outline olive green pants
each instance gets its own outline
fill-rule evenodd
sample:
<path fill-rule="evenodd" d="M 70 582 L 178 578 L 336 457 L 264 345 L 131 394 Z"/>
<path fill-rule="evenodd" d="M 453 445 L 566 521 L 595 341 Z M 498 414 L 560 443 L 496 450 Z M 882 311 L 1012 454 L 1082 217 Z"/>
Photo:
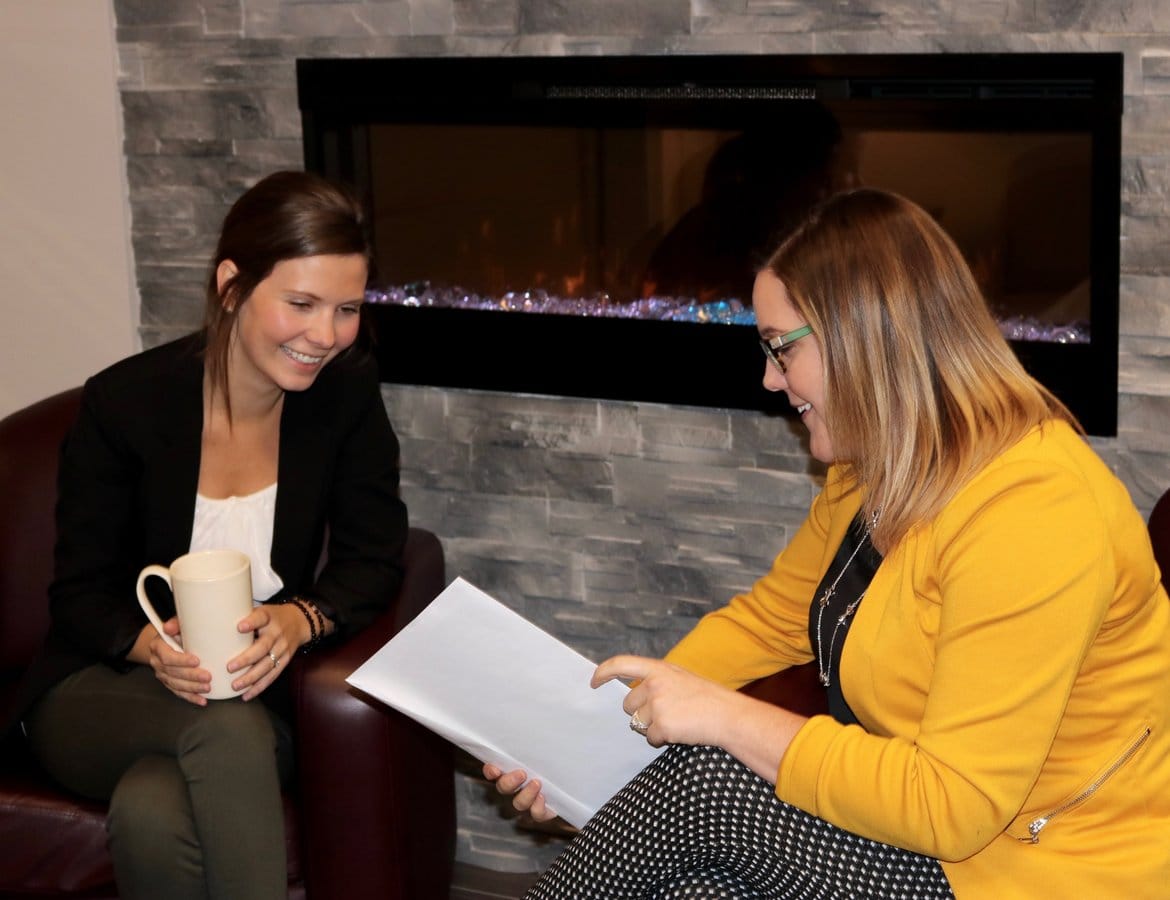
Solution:
<path fill-rule="evenodd" d="M 127 900 L 166 897 L 175 900 L 275 900 L 287 897 L 286 858 L 280 784 L 291 770 L 292 745 L 289 727 L 258 701 L 212 700 L 200 708 L 175 696 L 158 681 L 150 667 L 139 666 L 124 675 L 97 664 L 76 673 L 54 687 L 35 707 L 25 724 L 32 747 L 45 770 L 65 787 L 87 797 L 109 801 L 107 832 L 120 895 Z"/>

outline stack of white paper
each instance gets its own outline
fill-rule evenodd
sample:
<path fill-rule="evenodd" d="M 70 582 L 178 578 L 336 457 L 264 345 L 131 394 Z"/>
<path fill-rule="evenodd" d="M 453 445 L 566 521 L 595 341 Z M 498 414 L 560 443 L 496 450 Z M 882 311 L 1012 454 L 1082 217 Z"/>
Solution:
<path fill-rule="evenodd" d="M 542 782 L 548 805 L 568 822 L 579 827 L 659 752 L 628 727 L 629 717 L 620 707 L 628 687 L 614 680 L 595 690 L 588 685 L 596 665 L 462 579 L 457 579 L 413 621 L 347 679 L 350 684 L 405 713 L 482 760 L 508 771 L 519 767 Z"/>

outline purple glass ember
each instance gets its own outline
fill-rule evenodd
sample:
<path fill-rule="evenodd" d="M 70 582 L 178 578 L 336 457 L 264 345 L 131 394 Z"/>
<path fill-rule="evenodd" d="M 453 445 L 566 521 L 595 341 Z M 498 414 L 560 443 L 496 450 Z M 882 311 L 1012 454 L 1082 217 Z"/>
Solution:
<path fill-rule="evenodd" d="M 691 298 L 660 296 L 623 302 L 613 300 L 607 293 L 587 297 L 559 297 L 543 290 L 511 291 L 499 296 L 481 295 L 458 287 L 436 288 L 427 282 L 367 290 L 367 302 L 412 307 L 445 308 L 683 322 L 755 326 L 754 311 L 736 297 L 707 303 Z M 1016 316 L 999 320 L 1000 330 L 1008 340 L 1077 344 L 1090 343 L 1089 323 L 1077 322 L 1062 324 L 1047 323 L 1031 317 Z"/>

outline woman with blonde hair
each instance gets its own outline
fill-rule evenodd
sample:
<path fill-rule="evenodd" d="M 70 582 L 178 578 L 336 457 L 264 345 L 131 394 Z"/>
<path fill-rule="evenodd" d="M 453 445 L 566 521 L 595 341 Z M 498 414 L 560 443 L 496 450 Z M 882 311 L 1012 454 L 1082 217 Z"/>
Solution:
<path fill-rule="evenodd" d="M 597 667 L 595 685 L 616 677 L 637 680 L 623 703 L 633 729 L 667 750 L 598 812 L 531 891 L 530 898 L 734 897 L 738 898 L 1163 896 L 1170 872 L 1170 610 L 1142 518 L 1120 483 L 1087 445 L 1067 409 L 1024 371 L 1001 336 L 957 247 L 928 215 L 906 199 L 874 189 L 831 197 L 781 245 L 755 280 L 754 303 L 766 362 L 764 386 L 787 394 L 809 433 L 811 455 L 829 466 L 825 482 L 800 530 L 753 588 L 704 618 L 663 660 L 618 655 Z M 806 718 L 734 690 L 757 678 L 814 659 L 830 714 Z M 551 816 L 536 780 L 491 769 L 499 788 L 539 819 Z"/>

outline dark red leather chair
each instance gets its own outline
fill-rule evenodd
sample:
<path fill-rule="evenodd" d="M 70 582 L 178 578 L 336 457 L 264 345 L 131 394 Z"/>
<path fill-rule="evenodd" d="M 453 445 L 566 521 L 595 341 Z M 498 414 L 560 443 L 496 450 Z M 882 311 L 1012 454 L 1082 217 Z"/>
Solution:
<path fill-rule="evenodd" d="M 290 896 L 324 900 L 448 900 L 453 863 L 455 831 L 453 757 L 450 745 L 407 718 L 352 691 L 343 679 L 416 615 L 445 586 L 444 557 L 438 538 L 426 531 L 411 528 L 405 555 L 405 580 L 395 604 L 377 622 L 342 646 L 298 657 L 291 673 L 297 712 L 298 773 L 284 800 Z M 43 400 L 0 421 L 0 497 L 5 502 L 0 520 L 0 715 L 8 708 L 17 681 L 36 651 L 48 626 L 47 589 L 51 574 L 58 447 L 77 411 L 79 388 Z M 0 897 L 117 898 L 104 830 L 105 808 L 62 791 L 40 772 L 19 738 L 0 745 Z"/>

